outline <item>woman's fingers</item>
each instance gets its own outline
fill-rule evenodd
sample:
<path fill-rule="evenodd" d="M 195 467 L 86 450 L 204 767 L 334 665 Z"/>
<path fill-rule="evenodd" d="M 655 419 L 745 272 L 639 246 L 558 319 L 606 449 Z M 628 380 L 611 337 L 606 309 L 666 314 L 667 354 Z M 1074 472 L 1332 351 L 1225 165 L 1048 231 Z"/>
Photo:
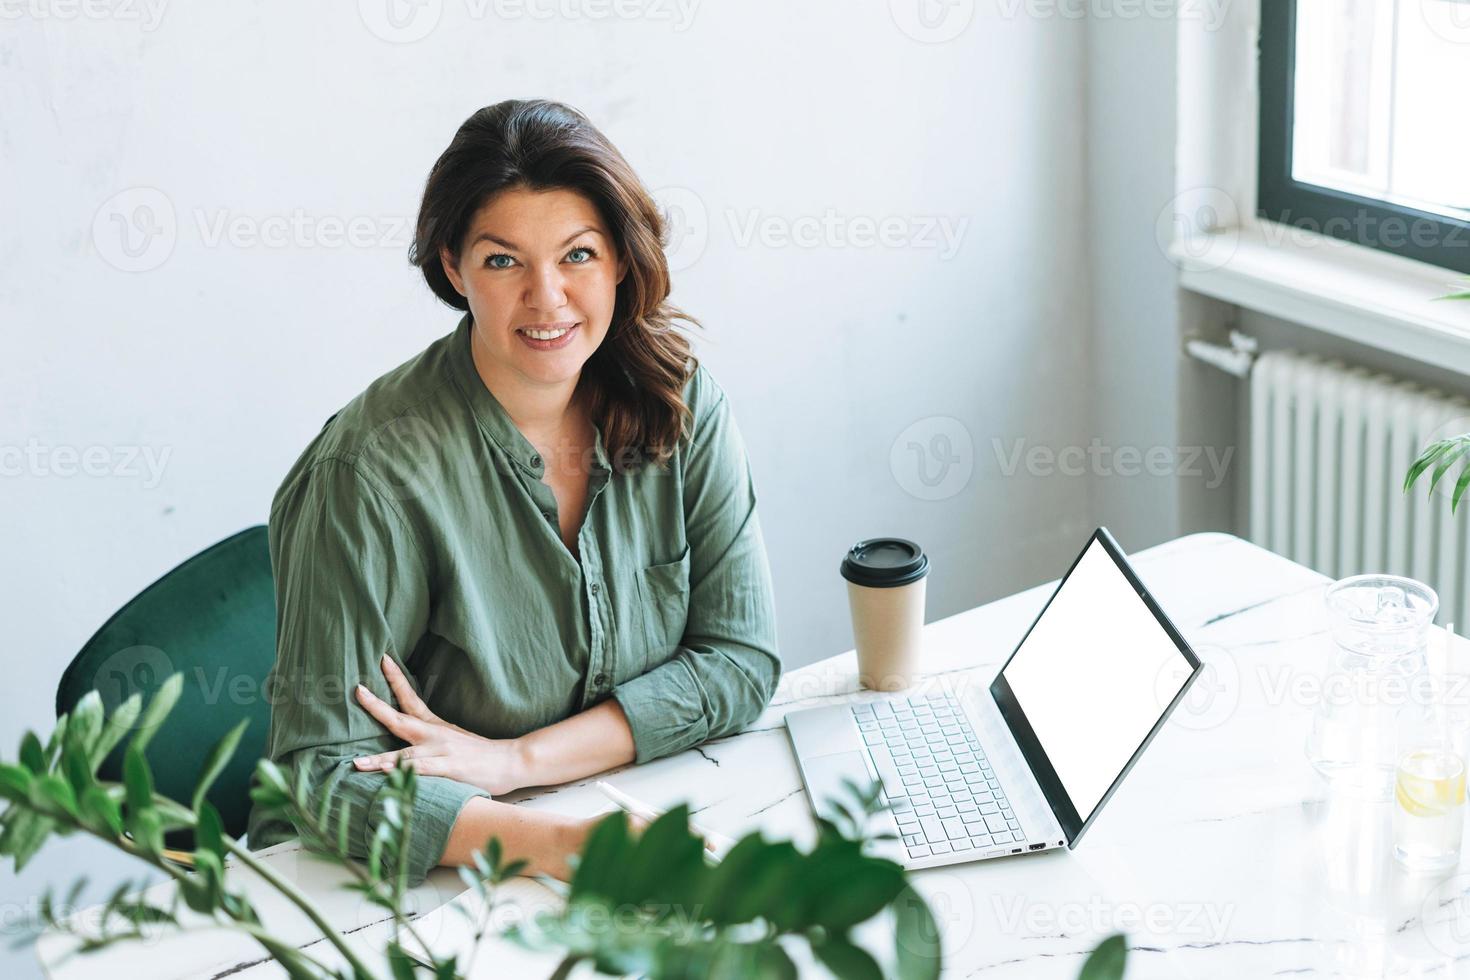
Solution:
<path fill-rule="evenodd" d="M 415 747 L 410 747 L 376 755 L 360 757 L 353 760 L 356 768 L 360 771 L 390 771 L 406 760 L 411 760 L 416 773 L 420 775 L 444 775 L 444 762 L 441 757 L 424 755 L 415 751 Z"/>
<path fill-rule="evenodd" d="M 402 712 L 425 721 L 435 721 L 437 718 L 415 691 L 393 657 L 385 652 L 381 660 L 381 669 Z"/>
<path fill-rule="evenodd" d="M 356 758 L 353 763 L 357 768 L 365 770 L 388 768 L 392 768 L 399 759 L 413 759 L 412 747 L 384 753 Z"/>
<path fill-rule="evenodd" d="M 423 722 L 402 713 L 377 697 L 366 686 L 359 684 L 356 689 L 359 704 L 376 720 L 391 732 L 406 741 L 415 742 L 423 737 Z"/>

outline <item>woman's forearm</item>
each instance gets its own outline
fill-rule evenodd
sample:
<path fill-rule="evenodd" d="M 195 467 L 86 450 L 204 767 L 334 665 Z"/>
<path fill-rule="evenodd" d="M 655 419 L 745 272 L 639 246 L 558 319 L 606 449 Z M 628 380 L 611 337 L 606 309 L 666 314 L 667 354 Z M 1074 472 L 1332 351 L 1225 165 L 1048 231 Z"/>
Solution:
<path fill-rule="evenodd" d="M 530 862 L 529 871 L 564 878 L 569 874 L 567 858 L 580 849 L 590 825 L 587 820 L 478 797 L 469 800 L 461 810 L 451 830 L 440 863 L 448 866 L 469 865 L 491 837 L 499 837 L 507 860 L 523 858 Z M 631 729 L 620 704 L 611 699 L 583 712 L 516 739 L 520 772 L 515 782 L 525 786 L 559 784 L 629 763 L 637 757 Z"/>
<path fill-rule="evenodd" d="M 522 785 L 535 786 L 560 784 L 633 762 L 637 756 L 631 728 L 620 704 L 612 698 L 564 720 L 529 733 L 517 740 L 523 764 Z"/>
<path fill-rule="evenodd" d="M 451 830 L 440 864 L 448 866 L 473 866 L 473 853 L 482 850 L 491 837 L 499 837 L 506 860 L 526 859 L 529 863 L 528 874 L 544 873 L 565 880 L 569 872 L 567 858 L 578 850 L 585 836 L 585 820 L 475 796 L 461 810 Z"/>

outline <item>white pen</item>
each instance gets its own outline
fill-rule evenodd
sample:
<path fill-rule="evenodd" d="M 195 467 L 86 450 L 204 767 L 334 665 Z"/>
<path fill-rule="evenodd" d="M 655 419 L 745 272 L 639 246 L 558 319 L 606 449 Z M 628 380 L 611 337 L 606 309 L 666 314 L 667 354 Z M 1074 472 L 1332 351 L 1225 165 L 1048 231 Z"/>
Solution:
<path fill-rule="evenodd" d="M 660 816 L 661 812 L 640 801 L 633 798 L 605 781 L 597 781 L 594 786 L 608 799 L 627 812 L 651 823 Z M 725 835 L 705 829 L 690 820 L 690 830 L 704 839 L 709 846 L 708 849 L 713 856 L 722 859 L 734 844 L 734 840 Z"/>

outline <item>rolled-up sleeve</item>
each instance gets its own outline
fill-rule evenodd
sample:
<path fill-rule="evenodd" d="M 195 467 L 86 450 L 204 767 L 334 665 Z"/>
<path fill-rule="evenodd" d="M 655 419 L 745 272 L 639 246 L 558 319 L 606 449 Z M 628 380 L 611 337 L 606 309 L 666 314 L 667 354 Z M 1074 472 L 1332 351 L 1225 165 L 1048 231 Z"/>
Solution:
<path fill-rule="evenodd" d="M 427 625 L 430 589 L 427 566 L 395 500 L 349 459 L 325 458 L 296 474 L 278 493 L 269 520 L 269 541 L 277 604 L 277 658 L 268 687 L 273 705 L 268 754 L 293 777 L 305 766 L 313 798 L 331 782 L 331 828 L 342 806 L 349 807 L 348 853 L 364 859 L 382 815 L 386 776 L 356 771 L 352 759 L 404 746 L 359 706 L 352 692 L 359 681 L 388 703 L 394 703 L 379 663 L 384 652 L 393 656 L 415 684 L 405 662 Z M 418 777 L 417 803 L 410 816 L 406 873 L 415 885 L 439 862 L 460 809 L 474 796 L 490 796 L 479 788 L 441 777 Z"/>
<path fill-rule="evenodd" d="M 724 393 L 706 377 L 701 379 L 708 407 L 697 412 L 684 469 L 683 503 L 690 560 L 690 588 L 685 632 L 676 654 L 670 660 L 618 687 L 612 693 L 627 715 L 639 764 L 677 752 L 710 739 L 736 733 L 755 720 L 770 701 L 781 675 L 771 577 L 756 508 L 756 494 L 745 447 Z"/>

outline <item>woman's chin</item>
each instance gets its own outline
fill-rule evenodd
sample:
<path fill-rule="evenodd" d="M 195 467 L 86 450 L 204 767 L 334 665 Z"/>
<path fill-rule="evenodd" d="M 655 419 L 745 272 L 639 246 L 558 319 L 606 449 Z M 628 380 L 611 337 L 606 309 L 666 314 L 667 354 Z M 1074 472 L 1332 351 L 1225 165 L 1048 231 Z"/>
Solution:
<path fill-rule="evenodd" d="M 521 374 L 532 382 L 549 385 L 577 380 L 587 359 L 585 355 L 568 350 L 553 352 L 527 352 L 516 358 L 516 362 Z"/>

